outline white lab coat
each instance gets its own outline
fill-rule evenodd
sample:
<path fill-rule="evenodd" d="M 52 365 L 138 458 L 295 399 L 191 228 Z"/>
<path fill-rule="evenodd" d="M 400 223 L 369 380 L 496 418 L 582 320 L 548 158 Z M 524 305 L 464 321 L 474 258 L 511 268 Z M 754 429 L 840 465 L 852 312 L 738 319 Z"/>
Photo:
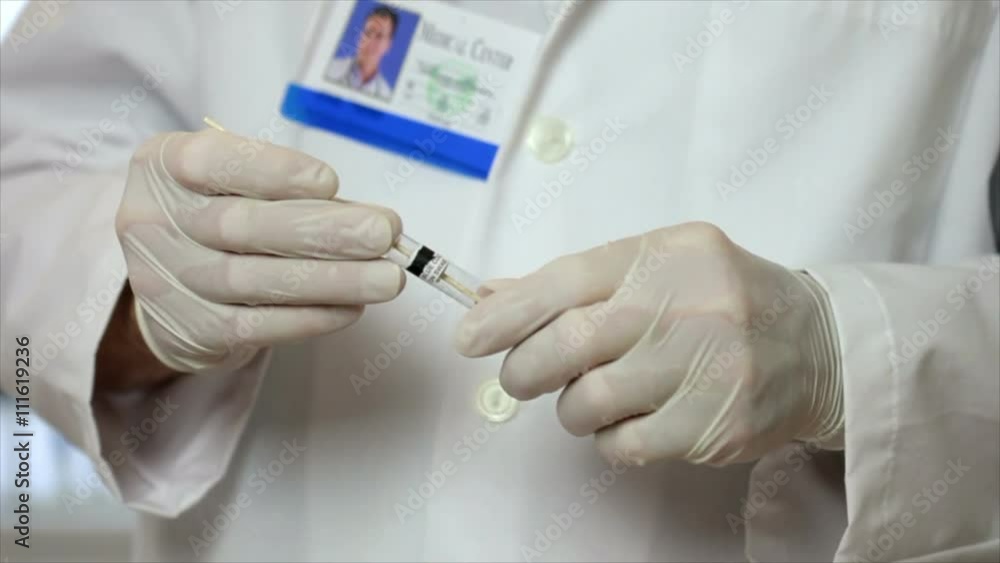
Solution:
<path fill-rule="evenodd" d="M 295 2 L 177 2 L 69 3 L 32 39 L 2 48 L 3 347 L 13 332 L 32 335 L 36 358 L 52 353 L 32 380 L 36 409 L 96 460 L 107 459 L 110 488 L 142 513 L 135 557 L 142 560 L 740 560 L 792 560 L 997 559 L 1000 530 L 998 511 L 998 273 L 988 222 L 986 185 L 998 148 L 998 29 L 995 3 L 878 2 L 758 4 L 720 2 L 472 3 L 477 10 L 513 21 L 552 22 L 535 80 L 488 184 L 415 163 L 402 185 L 390 190 L 384 173 L 399 170 L 405 159 L 337 136 L 288 125 L 275 139 L 331 162 L 341 176 L 342 196 L 391 206 L 403 217 L 406 232 L 484 278 L 522 275 L 557 256 L 690 219 L 714 222 L 748 250 L 790 267 L 807 268 L 830 292 L 841 336 L 847 412 L 846 469 L 808 451 L 775 453 L 757 464 L 718 469 L 666 462 L 609 473 L 589 440 L 571 437 L 557 424 L 553 395 L 524 405 L 513 419 L 493 429 L 475 408 L 475 389 L 498 373 L 501 357 L 468 361 L 452 351 L 449 339 L 462 310 L 412 278 L 399 300 L 369 308 L 361 321 L 340 334 L 275 348 L 236 373 L 183 378 L 143 396 L 92 397 L 94 355 L 125 268 L 112 226 L 128 157 L 141 140 L 159 131 L 200 128 L 203 114 L 249 136 L 267 128 L 300 62 L 315 3 Z M 523 141 L 541 115 L 566 121 L 580 150 L 555 163 L 543 163 Z M 405 331 L 413 340 L 358 394 L 352 381 Z M 771 152 L 738 189 L 729 176 L 762 150 Z M 60 177 L 52 166 L 86 150 L 87 134 L 96 147 Z M 936 144 L 940 151 L 918 175 L 908 160 Z M 146 72 L 163 74 L 161 83 L 136 102 Z M 613 142 L 596 143 L 611 119 L 625 126 Z M 3 391 L 11 392 L 13 363 L 4 355 Z M 859 217 L 859 208 L 872 208 L 880 217 Z M 103 118 L 108 130 L 94 143 Z"/>

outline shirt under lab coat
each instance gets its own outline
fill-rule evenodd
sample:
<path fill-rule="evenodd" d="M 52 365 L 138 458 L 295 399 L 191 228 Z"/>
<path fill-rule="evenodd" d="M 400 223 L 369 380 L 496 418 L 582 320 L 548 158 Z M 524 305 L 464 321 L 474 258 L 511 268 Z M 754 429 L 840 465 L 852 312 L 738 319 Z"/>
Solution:
<path fill-rule="evenodd" d="M 388 100 L 391 96 L 392 91 L 380 70 L 368 81 L 363 81 L 360 69 L 353 58 L 345 57 L 332 59 L 328 67 L 326 76 L 333 82 L 343 84 L 369 95 L 382 99 Z"/>
<path fill-rule="evenodd" d="M 38 411 L 95 460 L 105 460 L 109 488 L 142 513 L 134 556 L 138 560 L 671 560 L 996 560 L 1000 543 L 998 508 L 998 263 L 990 237 L 986 186 L 1000 144 L 997 9 L 990 2 L 800 2 L 793 4 L 726 2 L 455 2 L 481 13 L 545 32 L 533 85 L 511 109 L 519 116 L 487 183 L 466 178 L 326 132 L 305 129 L 275 118 L 284 90 L 302 60 L 315 2 L 121 2 L 65 4 L 35 36 L 3 47 L 3 334 L 31 334 L 37 360 L 31 397 Z M 713 221 L 748 250 L 792 268 L 806 268 L 829 290 L 838 325 L 848 410 L 843 467 L 814 450 L 792 446 L 753 464 L 718 469 L 671 462 L 613 469 L 598 457 L 591 438 L 572 438 L 557 422 L 552 395 L 524 404 L 514 419 L 494 427 L 476 410 L 476 389 L 499 372 L 501 356 L 470 361 L 453 352 L 449 340 L 463 310 L 412 278 L 400 299 L 368 308 L 362 320 L 344 332 L 268 350 L 240 371 L 184 377 L 149 393 L 114 397 L 92 394 L 95 350 L 124 277 L 124 261 L 112 227 L 130 155 L 141 141 L 159 131 L 199 129 L 206 114 L 244 135 L 272 129 L 277 140 L 328 161 L 340 174 L 342 197 L 375 202 L 399 211 L 408 233 L 484 278 L 523 275 L 555 257 L 660 227 L 693 220 Z M 572 135 L 574 151 L 548 163 L 524 140 L 536 134 L 566 140 Z M 405 333 L 409 342 L 388 364 L 379 356 Z M 402 186 L 387 184 L 386 173 L 413 164 Z M 13 361 L 3 360 L 3 390 L 11 393 Z M 597 142 L 611 122 L 623 127 L 613 142 Z M 130 427 L 151 429 L 136 446 Z"/>

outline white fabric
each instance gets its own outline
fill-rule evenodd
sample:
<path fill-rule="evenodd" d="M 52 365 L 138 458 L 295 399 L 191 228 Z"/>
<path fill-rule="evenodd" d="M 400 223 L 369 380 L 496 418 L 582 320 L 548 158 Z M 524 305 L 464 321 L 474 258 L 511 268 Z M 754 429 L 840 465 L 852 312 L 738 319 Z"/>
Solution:
<path fill-rule="evenodd" d="M 73 2 L 27 43 L 1 50 L 3 326 L 53 346 L 32 392 L 37 409 L 91 456 L 110 464 L 109 485 L 143 512 L 134 557 L 138 560 L 737 560 L 745 558 L 829 561 L 859 558 L 909 510 L 916 520 L 879 560 L 998 557 L 998 278 L 995 273 L 956 310 L 949 293 L 993 260 L 986 205 L 986 180 L 999 148 L 997 8 L 988 2 L 921 2 L 909 14 L 897 3 L 872 0 L 836 3 L 622 2 L 505 3 L 503 10 L 554 25 L 532 89 L 489 183 L 476 182 L 323 132 L 305 130 L 274 117 L 285 87 L 301 60 L 315 2 Z M 206 113 L 242 135 L 268 134 L 333 166 L 343 196 L 396 209 L 408 233 L 484 278 L 521 276 L 559 256 L 695 219 L 713 223 L 746 250 L 791 269 L 805 269 L 830 292 L 844 366 L 846 474 L 816 452 L 776 452 L 758 464 L 712 469 L 673 461 L 637 467 L 601 461 L 592 440 L 572 438 L 558 423 L 553 395 L 527 403 L 504 425 L 484 421 L 474 406 L 477 387 L 500 372 L 501 359 L 464 360 L 452 348 L 453 331 L 464 311 L 416 282 L 391 303 L 369 307 L 358 322 L 337 334 L 273 348 L 235 372 L 187 377 L 138 398 L 92 397 L 93 356 L 125 271 L 113 224 L 129 158 L 142 141 L 162 132 L 199 129 Z M 579 150 L 557 164 L 540 163 L 521 141 L 523 131 L 539 115 L 555 115 L 573 127 Z M 166 397 L 178 408 L 135 449 L 121 437 Z M 950 321 L 894 368 L 888 358 L 943 307 Z M 939 480 L 949 489 L 925 514 L 913 499 Z M 403 185 L 391 190 L 384 174 L 414 166 Z M 911 162 L 938 141 L 936 159 L 924 169 Z M 12 361 L 3 362 L 3 390 L 10 390 Z M 971 468 L 956 482 L 949 462 Z M 742 182 L 733 167 L 754 171 Z"/>

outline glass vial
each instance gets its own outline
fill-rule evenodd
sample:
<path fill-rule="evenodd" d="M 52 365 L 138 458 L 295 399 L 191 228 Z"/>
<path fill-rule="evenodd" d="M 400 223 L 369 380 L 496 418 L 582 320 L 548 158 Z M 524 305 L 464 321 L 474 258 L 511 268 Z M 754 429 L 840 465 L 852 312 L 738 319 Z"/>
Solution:
<path fill-rule="evenodd" d="M 480 300 L 477 293 L 480 283 L 475 277 L 453 264 L 431 249 L 415 241 L 402 233 L 394 246 L 384 257 L 447 295 L 467 308 L 474 306 Z"/>

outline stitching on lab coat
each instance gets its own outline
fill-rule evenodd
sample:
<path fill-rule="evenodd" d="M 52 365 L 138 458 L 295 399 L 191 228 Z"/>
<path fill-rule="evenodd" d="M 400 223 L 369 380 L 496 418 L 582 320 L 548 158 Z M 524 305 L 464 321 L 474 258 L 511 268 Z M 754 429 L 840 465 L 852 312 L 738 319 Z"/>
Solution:
<path fill-rule="evenodd" d="M 884 472 L 886 477 L 881 486 L 880 526 L 888 525 L 889 484 L 894 481 L 896 453 L 898 449 L 900 391 L 899 370 L 896 362 L 890 362 L 890 376 L 892 383 L 892 393 L 890 407 L 892 415 L 891 427 L 889 439 L 889 456 Z M 873 282 L 860 270 L 854 269 L 864 285 L 869 288 L 876 299 L 877 306 L 883 321 L 884 328 L 883 333 L 888 341 L 890 351 L 895 353 L 897 340 L 888 308 L 882 296 Z M 850 528 L 850 516 L 849 514 L 848 528 Z"/>

